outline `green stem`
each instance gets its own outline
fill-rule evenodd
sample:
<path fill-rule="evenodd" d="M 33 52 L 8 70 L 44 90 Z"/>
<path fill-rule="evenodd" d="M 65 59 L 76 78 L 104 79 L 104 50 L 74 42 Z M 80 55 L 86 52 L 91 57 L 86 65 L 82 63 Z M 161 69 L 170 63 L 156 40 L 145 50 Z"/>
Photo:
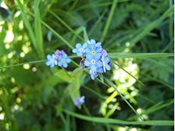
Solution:
<path fill-rule="evenodd" d="M 4 66 L 0 67 L 0 69 L 9 68 L 19 66 L 21 66 L 25 64 L 33 64 L 38 63 L 45 62 L 45 60 L 35 60 L 37 61 L 33 61 L 21 63 L 12 65 Z"/>

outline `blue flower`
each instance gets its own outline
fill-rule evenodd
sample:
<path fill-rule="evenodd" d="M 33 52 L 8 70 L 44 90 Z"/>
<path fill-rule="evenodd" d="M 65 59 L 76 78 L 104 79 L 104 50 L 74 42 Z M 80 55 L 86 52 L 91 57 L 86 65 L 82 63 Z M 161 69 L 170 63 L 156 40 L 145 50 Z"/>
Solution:
<path fill-rule="evenodd" d="M 55 53 L 55 57 L 57 60 L 59 56 L 65 54 L 65 52 L 63 50 L 61 51 L 57 49 Z"/>
<path fill-rule="evenodd" d="M 47 55 L 47 59 L 45 64 L 48 66 L 50 66 L 52 69 L 56 64 L 57 66 L 57 61 L 54 54 L 52 55 Z"/>
<path fill-rule="evenodd" d="M 95 56 L 97 60 L 98 59 L 102 56 L 101 55 L 102 48 L 101 47 L 101 43 L 95 43 L 95 45 L 93 41 L 93 43 L 89 44 L 88 48 L 86 50 L 86 58 L 88 58 L 92 56 Z"/>
<path fill-rule="evenodd" d="M 75 106 L 79 106 L 83 104 L 85 101 L 85 96 L 80 97 L 76 98 L 75 97 L 74 104 Z"/>
<path fill-rule="evenodd" d="M 84 62 L 85 66 L 86 66 L 90 68 L 94 66 L 97 68 L 98 68 L 102 67 L 102 63 L 99 59 L 98 60 L 96 56 L 94 56 L 90 55 L 90 56 L 86 58 L 85 63 Z"/>
<path fill-rule="evenodd" d="M 95 45 L 97 48 L 101 48 L 101 43 L 100 42 L 96 42 L 94 39 L 92 39 L 87 42 L 87 43 L 91 45 Z"/>
<path fill-rule="evenodd" d="M 105 73 L 107 69 L 109 71 L 111 69 L 110 64 L 110 59 L 111 58 L 102 56 L 103 69 Z"/>
<path fill-rule="evenodd" d="M 89 73 L 91 75 L 91 79 L 93 79 L 93 80 L 98 76 L 97 72 L 97 68 L 94 66 L 90 68 Z"/>
<path fill-rule="evenodd" d="M 107 56 L 107 51 L 103 49 L 101 53 L 102 56 Z"/>
<path fill-rule="evenodd" d="M 58 57 L 58 66 L 62 67 L 67 68 L 68 65 L 71 61 L 71 59 L 64 53 Z"/>
<path fill-rule="evenodd" d="M 91 79 L 95 80 L 94 79 L 98 76 L 98 73 L 103 73 L 103 69 L 101 68 L 97 68 L 94 66 L 92 66 L 89 70 L 89 74 L 91 75 Z"/>
<path fill-rule="evenodd" d="M 77 55 L 82 57 L 84 55 L 86 47 L 87 47 L 87 44 L 85 43 L 84 42 L 83 46 L 79 43 L 75 46 L 77 47 L 73 49 L 73 53 L 76 53 Z"/>

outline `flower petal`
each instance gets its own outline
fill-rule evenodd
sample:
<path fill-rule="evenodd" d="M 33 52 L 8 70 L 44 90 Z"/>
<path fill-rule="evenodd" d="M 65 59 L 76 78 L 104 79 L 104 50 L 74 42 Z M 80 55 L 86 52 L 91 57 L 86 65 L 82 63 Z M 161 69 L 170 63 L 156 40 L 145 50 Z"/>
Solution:
<path fill-rule="evenodd" d="M 51 59 L 51 55 L 47 55 L 47 59 L 50 60 Z"/>
<path fill-rule="evenodd" d="M 98 68 L 97 71 L 99 73 L 103 73 L 103 68 Z"/>
<path fill-rule="evenodd" d="M 90 66 L 90 61 L 86 60 L 85 61 L 85 66 Z"/>
<path fill-rule="evenodd" d="M 81 48 L 81 44 L 79 43 L 77 44 L 76 45 L 77 50 L 78 49 Z"/>
<path fill-rule="evenodd" d="M 71 61 L 70 57 L 69 59 L 68 57 L 66 60 L 67 63 L 70 63 Z"/>
<path fill-rule="evenodd" d="M 101 53 L 102 49 L 103 48 L 98 47 L 96 50 L 96 52 Z"/>
<path fill-rule="evenodd" d="M 107 64 L 108 63 L 110 62 L 110 58 L 109 57 L 105 57 L 104 60 Z"/>
<path fill-rule="evenodd" d="M 53 68 L 54 66 L 53 62 L 52 64 L 51 62 L 50 67 Z"/>
<path fill-rule="evenodd" d="M 45 64 L 48 66 L 51 64 L 49 60 L 48 61 L 47 60 Z"/>
<path fill-rule="evenodd" d="M 101 53 L 96 53 L 95 58 L 96 60 L 100 59 L 101 55 Z"/>
<path fill-rule="evenodd" d="M 111 69 L 110 65 L 107 64 L 105 67 L 108 71 Z"/>
<path fill-rule="evenodd" d="M 83 46 L 84 50 L 87 46 L 87 43 L 84 43 Z"/>
<path fill-rule="evenodd" d="M 90 60 L 94 57 L 90 54 L 86 54 L 86 58 L 89 60 Z"/>
<path fill-rule="evenodd" d="M 78 51 L 75 47 L 72 51 L 73 53 L 77 53 Z"/>
<path fill-rule="evenodd" d="M 58 64 L 57 60 L 55 60 L 54 63 L 56 66 Z"/>
<path fill-rule="evenodd" d="M 97 61 L 96 64 L 97 68 L 102 67 L 102 62 L 101 61 Z"/>
<path fill-rule="evenodd" d="M 58 66 L 62 67 L 62 62 L 60 60 L 58 63 Z"/>
<path fill-rule="evenodd" d="M 79 57 L 83 56 L 83 53 L 79 52 L 78 51 L 77 56 L 81 56 Z"/>
<path fill-rule="evenodd" d="M 96 41 L 93 39 L 91 39 L 90 42 L 92 44 L 96 44 Z"/>
<path fill-rule="evenodd" d="M 63 63 L 63 67 L 66 68 L 67 68 L 68 64 L 67 63 Z"/>

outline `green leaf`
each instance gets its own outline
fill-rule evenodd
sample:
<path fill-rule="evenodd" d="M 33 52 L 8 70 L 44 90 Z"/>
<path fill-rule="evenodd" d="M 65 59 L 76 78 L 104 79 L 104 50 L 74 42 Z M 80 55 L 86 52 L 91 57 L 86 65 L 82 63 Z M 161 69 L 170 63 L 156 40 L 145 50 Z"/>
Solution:
<path fill-rule="evenodd" d="M 66 82 L 70 83 L 72 80 L 69 74 L 66 70 L 62 69 L 63 70 L 59 70 L 55 75 L 62 80 Z"/>

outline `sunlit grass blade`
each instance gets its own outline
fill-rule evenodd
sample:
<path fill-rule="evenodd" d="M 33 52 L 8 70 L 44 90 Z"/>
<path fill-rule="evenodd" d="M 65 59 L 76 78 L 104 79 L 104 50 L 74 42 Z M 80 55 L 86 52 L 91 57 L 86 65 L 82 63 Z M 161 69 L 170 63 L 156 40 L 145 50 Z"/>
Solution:
<path fill-rule="evenodd" d="M 36 43 L 34 32 L 33 33 L 32 27 L 30 23 L 28 17 L 27 19 L 27 15 L 25 11 L 25 8 L 24 7 L 26 6 L 22 5 L 23 4 L 19 1 L 21 0 L 16 0 L 17 5 L 18 5 L 21 12 L 22 17 L 24 21 L 24 23 L 27 29 L 32 42 L 32 43 L 37 51 L 39 52 L 37 53 L 41 53 L 37 50 L 38 48 L 38 47 Z"/>
<path fill-rule="evenodd" d="M 103 42 L 107 34 L 110 24 L 112 20 L 113 15 L 115 11 L 118 0 L 113 0 L 113 2 L 109 15 L 106 23 L 102 34 L 101 41 L 102 42 Z"/>
<path fill-rule="evenodd" d="M 23 66 L 25 64 L 29 64 L 42 63 L 46 61 L 47 60 L 35 60 L 37 61 L 32 61 L 21 63 L 16 64 L 12 65 L 4 66 L 0 66 L 0 69 L 9 68 L 20 66 Z"/>
<path fill-rule="evenodd" d="M 35 33 L 36 43 L 39 51 L 42 58 L 44 57 L 43 42 L 42 30 L 41 23 L 41 19 L 40 15 L 39 6 L 40 0 L 35 0 L 34 2 L 34 6 L 35 20 Z"/>
<path fill-rule="evenodd" d="M 122 58 L 135 58 L 139 59 L 154 58 L 163 58 L 168 57 L 172 57 L 175 55 L 172 53 L 108 53 L 109 57 L 113 59 Z"/>
<path fill-rule="evenodd" d="M 155 28 L 165 19 L 170 16 L 174 14 L 173 13 L 174 6 L 171 6 L 164 14 L 155 21 L 146 26 L 143 30 L 144 31 L 142 31 L 134 38 L 130 41 L 130 47 L 129 45 L 130 49 L 132 47 L 139 41 L 143 38 Z"/>
<path fill-rule="evenodd" d="M 91 117 L 87 116 L 72 112 L 68 110 L 64 110 L 65 113 L 77 118 L 79 118 L 79 119 L 88 121 L 100 123 L 105 124 L 109 123 L 108 124 L 126 125 L 143 125 L 158 126 L 172 126 L 174 125 L 174 121 L 166 120 L 158 120 L 142 121 L 124 121 L 116 119 L 108 118 L 95 117 Z"/>
<path fill-rule="evenodd" d="M 47 28 L 61 40 L 71 49 L 75 48 L 66 40 L 59 34 L 51 27 L 46 23 L 45 22 L 41 20 L 41 23 Z M 29 12 L 30 15 L 34 17 L 33 13 Z"/>

